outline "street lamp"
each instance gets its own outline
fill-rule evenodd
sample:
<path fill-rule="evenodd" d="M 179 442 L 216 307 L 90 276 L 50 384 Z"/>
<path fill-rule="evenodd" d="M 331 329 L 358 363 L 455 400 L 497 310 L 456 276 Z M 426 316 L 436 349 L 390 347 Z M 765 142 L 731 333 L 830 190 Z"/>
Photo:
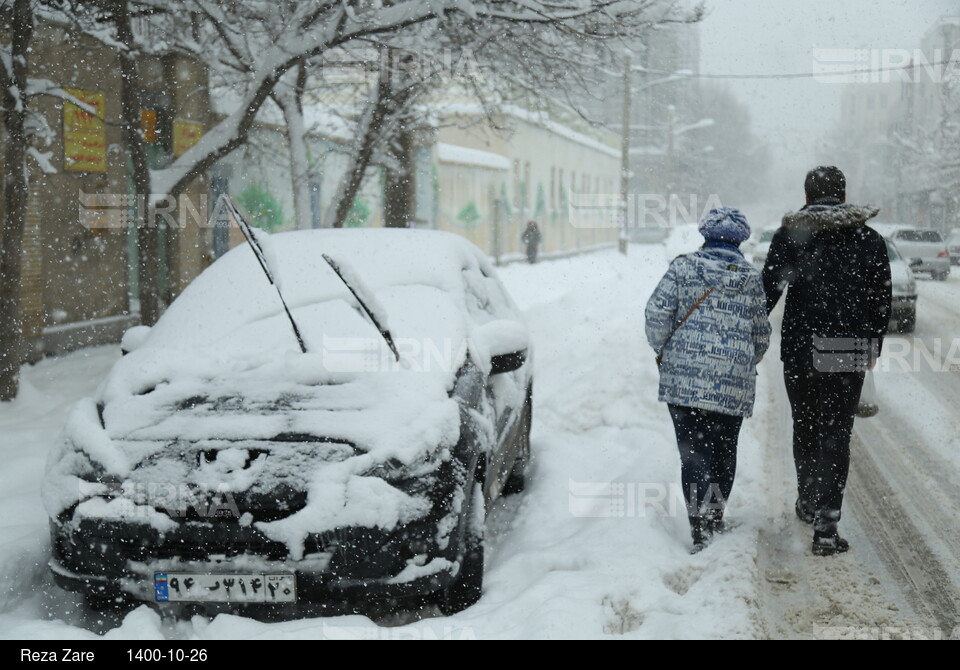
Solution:
<path fill-rule="evenodd" d="M 694 74 L 688 70 L 680 70 L 659 79 L 650 81 L 636 88 L 631 88 L 631 72 L 647 72 L 646 68 L 631 65 L 631 54 L 626 52 L 623 76 L 623 109 L 621 145 L 621 175 L 619 211 L 619 251 L 626 255 L 628 247 L 628 235 L 627 226 L 629 182 L 631 174 L 629 158 L 630 154 L 630 131 L 632 127 L 630 123 L 631 97 L 633 93 L 638 93 L 657 86 L 689 79 Z M 704 126 L 699 124 L 707 122 L 712 125 L 712 119 L 704 119 L 696 124 L 673 131 L 672 110 L 670 132 L 668 136 L 668 152 L 672 159 L 673 136 Z"/>

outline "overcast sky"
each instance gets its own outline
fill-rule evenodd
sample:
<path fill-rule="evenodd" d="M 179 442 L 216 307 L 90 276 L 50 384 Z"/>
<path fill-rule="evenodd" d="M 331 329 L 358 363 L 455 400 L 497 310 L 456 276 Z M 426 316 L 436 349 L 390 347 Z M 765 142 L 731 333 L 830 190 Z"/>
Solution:
<path fill-rule="evenodd" d="M 918 49 L 923 35 L 942 16 L 960 16 L 960 2 L 955 0 L 743 0 L 707 0 L 707 16 L 700 27 L 702 55 L 701 70 L 705 73 L 757 73 L 812 72 L 814 48 L 865 49 Z M 821 141 L 839 117 L 841 85 L 809 80 L 734 81 L 731 85 L 737 96 L 751 107 L 754 128 L 771 142 L 782 169 L 798 170 L 811 161 L 828 162 L 830 151 Z"/>

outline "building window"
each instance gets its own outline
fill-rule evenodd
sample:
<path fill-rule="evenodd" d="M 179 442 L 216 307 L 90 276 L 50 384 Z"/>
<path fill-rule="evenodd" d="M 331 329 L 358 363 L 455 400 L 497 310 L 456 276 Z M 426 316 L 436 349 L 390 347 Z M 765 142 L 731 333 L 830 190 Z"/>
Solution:
<path fill-rule="evenodd" d="M 556 167 L 551 167 L 550 180 L 549 206 L 551 210 L 556 210 L 556 180 L 557 172 Z"/>
<path fill-rule="evenodd" d="M 521 199 L 520 193 L 521 191 L 521 171 L 519 159 L 515 159 L 513 168 L 514 174 L 514 184 L 513 203 L 514 209 L 518 209 L 520 205 Z"/>
<path fill-rule="evenodd" d="M 531 169 L 530 162 L 526 161 L 524 167 L 523 194 L 523 206 L 526 210 L 530 205 L 531 178 Z"/>

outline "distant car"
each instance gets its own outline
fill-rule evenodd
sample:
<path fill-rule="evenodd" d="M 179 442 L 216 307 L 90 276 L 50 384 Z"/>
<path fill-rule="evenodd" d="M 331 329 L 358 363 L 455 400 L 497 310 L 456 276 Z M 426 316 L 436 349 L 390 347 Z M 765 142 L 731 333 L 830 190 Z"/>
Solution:
<path fill-rule="evenodd" d="M 902 255 L 914 271 L 918 273 L 928 273 L 936 280 L 944 281 L 949 277 L 951 270 L 951 259 L 947 248 L 947 244 L 939 231 L 928 229 L 922 229 L 896 224 L 881 224 L 874 227 L 886 237 L 894 242 Z"/>
<path fill-rule="evenodd" d="M 485 510 L 499 495 L 523 490 L 529 460 L 532 399 L 531 348 L 527 326 L 484 254 L 461 236 L 434 231 L 375 229 L 299 231 L 264 237 L 265 253 L 303 338 L 307 353 L 302 353 L 276 293 L 247 244 L 232 250 L 197 277 L 148 333 L 143 328 L 124 339 L 128 353 L 119 360 L 95 397 L 77 404 L 49 461 L 43 490 L 52 534 L 51 573 L 60 586 L 85 593 L 92 608 L 147 601 L 175 612 L 186 606 L 229 611 L 296 603 L 339 603 L 432 598 L 449 614 L 477 601 L 483 583 Z"/>
<path fill-rule="evenodd" d="M 892 288 L 893 293 L 892 304 L 891 324 L 896 332 L 903 333 L 913 333 L 916 327 L 918 295 L 916 280 L 913 272 L 899 251 L 896 244 L 886 238 L 886 243 L 891 266 Z"/>
<path fill-rule="evenodd" d="M 770 247 L 777 230 L 776 228 L 770 228 L 762 231 L 759 235 L 756 242 L 752 247 L 749 252 L 753 260 L 754 265 L 762 269 L 766 262 Z"/>
<path fill-rule="evenodd" d="M 960 265 L 960 230 L 954 230 L 950 235 L 947 242 L 948 246 L 948 252 L 949 252 L 952 265 Z"/>

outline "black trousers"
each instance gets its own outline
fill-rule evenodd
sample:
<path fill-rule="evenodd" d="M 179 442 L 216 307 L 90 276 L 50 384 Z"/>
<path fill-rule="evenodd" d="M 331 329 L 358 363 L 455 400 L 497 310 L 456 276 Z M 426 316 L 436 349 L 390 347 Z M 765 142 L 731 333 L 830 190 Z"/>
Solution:
<path fill-rule="evenodd" d="M 689 519 L 694 519 L 706 516 L 721 517 L 733 488 L 737 461 L 737 446 L 743 418 L 692 408 L 669 405 L 669 410 L 674 424 L 681 460 L 681 478 Z"/>
<path fill-rule="evenodd" d="M 841 509 L 850 463 L 850 441 L 856 413 L 865 378 L 864 372 L 819 372 L 813 369 L 811 360 L 789 360 L 784 363 L 785 383 L 792 409 L 794 430 L 793 447 L 800 503 L 815 514 L 815 531 L 831 533 L 835 532 L 841 516 Z"/>

